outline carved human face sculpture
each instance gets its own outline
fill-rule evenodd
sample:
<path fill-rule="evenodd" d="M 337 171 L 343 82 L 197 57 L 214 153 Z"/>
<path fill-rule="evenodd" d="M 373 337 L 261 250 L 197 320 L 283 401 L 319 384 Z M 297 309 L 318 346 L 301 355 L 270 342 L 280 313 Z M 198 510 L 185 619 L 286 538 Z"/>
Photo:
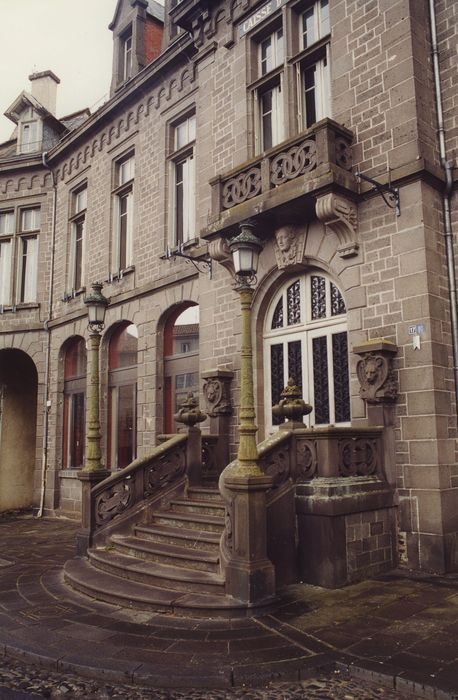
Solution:
<path fill-rule="evenodd" d="M 295 233 L 292 227 L 283 227 L 278 229 L 275 234 L 278 247 L 282 252 L 288 252 L 290 249 L 295 239 Z"/>

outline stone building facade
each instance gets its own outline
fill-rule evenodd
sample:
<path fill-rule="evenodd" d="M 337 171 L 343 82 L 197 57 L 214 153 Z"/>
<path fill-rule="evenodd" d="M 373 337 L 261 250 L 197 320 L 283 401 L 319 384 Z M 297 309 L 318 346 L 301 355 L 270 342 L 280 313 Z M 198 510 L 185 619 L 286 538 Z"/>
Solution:
<path fill-rule="evenodd" d="M 249 221 L 263 242 L 253 306 L 255 393 L 260 442 L 276 432 L 278 422 L 271 410 L 291 374 L 314 410 L 304 421 L 320 436 L 340 427 L 362 430 L 380 426 L 384 487 L 375 494 L 358 477 L 372 475 L 367 448 L 353 441 L 352 501 L 349 506 L 338 486 L 321 473 L 297 486 L 297 525 L 309 546 L 302 565 L 310 580 L 331 585 L 388 569 L 399 560 L 413 568 L 439 572 L 457 569 L 458 483 L 456 444 L 456 297 L 450 242 L 457 225 L 456 162 L 457 133 L 456 98 L 457 7 L 452 0 L 274 0 L 187 0 L 175 1 L 119 0 L 113 20 L 114 54 L 111 98 L 92 115 L 85 111 L 59 120 L 47 98 L 58 80 L 49 72 L 40 77 L 46 89 L 23 94 L 7 112 L 17 126 L 12 139 L 0 147 L 0 411 L 0 509 L 32 506 L 41 512 L 80 517 L 81 488 L 77 473 L 84 460 L 87 316 L 83 295 L 97 279 L 110 300 L 101 347 L 101 415 L 104 462 L 114 470 L 151 451 L 163 433 L 174 432 L 175 396 L 187 386 L 199 391 L 203 410 L 210 405 L 203 384 L 221 377 L 234 411 L 226 410 L 228 457 L 235 455 L 240 394 L 240 304 L 232 282 L 228 241 Z M 333 536 L 338 541 L 332 557 L 345 557 L 346 575 L 317 576 L 321 547 Z M 179 324 L 194 326 L 199 318 L 198 349 L 172 347 Z M 338 453 L 329 448 L 325 460 L 346 463 L 341 441 Z M 438 133 L 436 77 L 444 118 Z M 212 411 L 202 431 L 211 432 L 216 424 Z M 434 17 L 439 54 L 432 54 Z M 193 256 L 200 270 L 174 252 Z M 367 177 L 386 188 L 381 193 Z M 435 75 L 433 55 L 440 57 Z M 446 237 L 449 206 L 451 229 Z M 331 511 L 336 498 L 341 511 Z"/>

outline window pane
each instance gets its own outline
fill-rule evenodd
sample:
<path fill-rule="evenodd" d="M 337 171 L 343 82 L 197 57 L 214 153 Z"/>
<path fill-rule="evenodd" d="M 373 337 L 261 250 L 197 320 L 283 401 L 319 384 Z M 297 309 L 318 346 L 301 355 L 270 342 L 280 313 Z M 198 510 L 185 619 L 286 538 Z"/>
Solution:
<path fill-rule="evenodd" d="M 330 32 L 329 4 L 328 0 L 321 0 L 320 7 L 320 37 L 324 36 Z"/>
<path fill-rule="evenodd" d="M 5 305 L 10 303 L 11 266 L 11 254 L 12 246 L 11 241 L 0 242 L 0 305 Z"/>
<path fill-rule="evenodd" d="M 117 411 L 118 416 L 117 425 L 117 456 L 116 467 L 122 468 L 128 465 L 135 457 L 136 429 L 135 420 L 136 398 L 136 385 L 118 386 L 117 391 L 118 404 Z"/>
<path fill-rule="evenodd" d="M 303 48 L 306 48 L 312 44 L 316 41 L 315 32 L 315 25 L 314 8 L 312 8 L 306 12 L 302 16 L 302 30 Z"/>
<path fill-rule="evenodd" d="M 271 396 L 272 406 L 277 404 L 280 400 L 281 394 L 285 385 L 284 376 L 284 363 L 283 344 L 271 345 Z M 282 417 L 272 415 L 272 419 L 273 425 L 278 425 L 284 422 Z"/>
<path fill-rule="evenodd" d="M 312 319 L 314 320 L 326 317 L 326 279 L 320 276 L 311 276 L 311 305 Z"/>
<path fill-rule="evenodd" d="M 314 402 L 315 424 L 324 424 L 329 423 L 329 394 L 328 371 L 327 344 L 327 339 L 324 335 L 323 337 L 314 338 L 312 342 L 313 368 Z"/>
<path fill-rule="evenodd" d="M 84 377 L 86 374 L 86 348 L 83 338 L 73 340 L 65 353 L 64 374 L 64 379 L 67 380 L 77 377 Z"/>
<path fill-rule="evenodd" d="M 75 209 L 74 213 L 78 213 L 87 208 L 87 189 L 85 188 L 75 194 Z"/>
<path fill-rule="evenodd" d="M 346 312 L 345 304 L 342 296 L 338 288 L 331 282 L 330 289 L 331 287 L 331 315 L 334 316 L 342 314 Z"/>
<path fill-rule="evenodd" d="M 304 93 L 305 123 L 307 128 L 314 124 L 317 120 L 316 105 L 316 85 L 315 81 L 316 73 L 316 66 L 312 66 L 304 71 L 303 75 Z"/>
<path fill-rule="evenodd" d="M 181 148 L 195 139 L 195 115 L 192 115 L 175 126 L 175 149 L 179 149 Z"/>
<path fill-rule="evenodd" d="M 132 157 L 124 161 L 119 164 L 119 185 L 122 185 L 134 178 L 134 170 L 135 162 L 133 157 Z"/>
<path fill-rule="evenodd" d="M 302 379 L 302 358 L 301 341 L 293 341 L 288 343 L 288 375 L 293 379 L 295 384 L 302 389 L 303 384 Z"/>
<path fill-rule="evenodd" d="M 84 459 L 85 425 L 85 408 L 84 393 L 75 393 L 68 397 L 70 401 L 69 420 L 68 433 L 69 431 L 69 459 L 68 468 L 82 468 Z"/>
<path fill-rule="evenodd" d="M 262 144 L 263 150 L 270 149 L 273 145 L 273 115 L 272 111 L 273 107 L 273 91 L 271 90 L 262 95 L 261 100 L 262 135 Z"/>
<path fill-rule="evenodd" d="M 109 370 L 135 366 L 137 362 L 138 336 L 138 331 L 134 323 L 127 326 L 121 327 L 115 332 L 110 342 L 109 359 Z"/>
<path fill-rule="evenodd" d="M 288 287 L 287 292 L 287 325 L 293 325 L 301 322 L 301 311 L 300 288 L 300 281 L 298 280 Z"/>
<path fill-rule="evenodd" d="M 176 235 L 176 243 L 183 243 L 184 217 L 184 162 L 175 164 L 175 175 L 176 179 L 175 184 L 176 227 L 175 233 Z"/>
<path fill-rule="evenodd" d="M 349 387 L 348 364 L 348 344 L 346 332 L 333 334 L 332 339 L 333 368 L 334 390 L 335 422 L 345 422 L 350 421 L 350 408 Z"/>
<path fill-rule="evenodd" d="M 82 285 L 82 270 L 83 244 L 85 223 L 84 219 L 74 224 L 74 259 L 73 282 L 73 289 L 76 290 L 80 289 Z"/>
<path fill-rule="evenodd" d="M 26 209 L 21 212 L 21 231 L 29 231 L 38 230 L 40 227 L 40 208 L 35 208 L 31 209 Z"/>
<path fill-rule="evenodd" d="M 278 302 L 273 315 L 272 320 L 272 326 L 271 324 L 272 329 L 277 329 L 283 327 L 283 297 L 281 297 Z"/>
<path fill-rule="evenodd" d="M 14 231 L 14 212 L 4 212 L 0 214 L 0 234 L 12 234 Z"/>
<path fill-rule="evenodd" d="M 260 50 L 261 56 L 260 60 L 261 64 L 261 75 L 264 75 L 272 69 L 272 42 L 273 38 L 272 36 L 267 39 L 261 43 Z"/>
<path fill-rule="evenodd" d="M 20 280 L 19 301 L 22 303 L 36 302 L 37 280 L 38 250 L 38 237 L 32 238 L 21 238 L 21 271 Z"/>

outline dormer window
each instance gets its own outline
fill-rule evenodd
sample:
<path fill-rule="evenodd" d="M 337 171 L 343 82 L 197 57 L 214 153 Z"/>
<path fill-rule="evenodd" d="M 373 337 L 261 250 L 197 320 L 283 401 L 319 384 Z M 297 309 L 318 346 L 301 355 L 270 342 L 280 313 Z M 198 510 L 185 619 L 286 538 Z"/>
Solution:
<path fill-rule="evenodd" d="M 20 153 L 30 153 L 39 150 L 39 140 L 38 136 L 39 130 L 39 122 L 35 120 L 33 121 L 25 122 L 21 124 L 20 133 Z"/>
<path fill-rule="evenodd" d="M 133 58 L 132 50 L 133 46 L 132 41 L 132 28 L 127 32 L 122 39 L 122 82 L 129 80 L 132 76 L 132 56 Z"/>

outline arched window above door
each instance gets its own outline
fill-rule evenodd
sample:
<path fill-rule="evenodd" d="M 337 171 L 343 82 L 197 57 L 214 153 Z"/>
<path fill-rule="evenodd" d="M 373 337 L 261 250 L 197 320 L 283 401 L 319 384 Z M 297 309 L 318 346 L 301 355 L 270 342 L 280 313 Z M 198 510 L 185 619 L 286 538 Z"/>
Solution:
<path fill-rule="evenodd" d="M 266 410 L 266 428 L 268 433 L 281 420 L 272 416 L 271 406 L 279 402 L 281 392 L 291 376 L 296 384 L 302 388 L 304 399 L 313 405 L 313 411 L 307 420 L 309 424 L 322 425 L 338 423 L 348 423 L 350 419 L 346 309 L 343 297 L 337 285 L 324 273 L 316 271 L 303 274 L 286 282 L 273 298 L 266 316 L 264 335 L 265 394 Z"/>

